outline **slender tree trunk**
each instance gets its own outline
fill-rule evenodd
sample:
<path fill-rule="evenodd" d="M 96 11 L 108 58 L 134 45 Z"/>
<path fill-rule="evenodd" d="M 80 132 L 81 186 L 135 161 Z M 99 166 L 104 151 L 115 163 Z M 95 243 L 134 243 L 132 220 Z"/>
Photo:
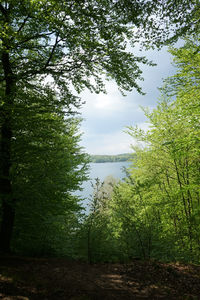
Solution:
<path fill-rule="evenodd" d="M 92 262 L 92 235 L 91 237 L 92 232 L 93 218 L 93 216 L 91 216 L 91 219 L 89 221 L 87 235 L 87 255 L 88 263 L 91 264 Z"/>
<path fill-rule="evenodd" d="M 188 231 L 188 235 L 190 246 L 190 251 L 192 255 L 193 250 L 192 241 L 192 230 L 191 226 L 190 211 L 190 207 L 186 207 L 188 206 L 187 204 L 183 190 L 182 182 L 181 181 L 179 172 L 177 164 L 175 159 L 174 158 L 174 163 L 177 175 L 177 178 L 180 189 L 181 194 L 184 208 L 186 220 L 187 222 Z"/>
<path fill-rule="evenodd" d="M 1 210 L 1 218 L 0 241 L 0 251 L 5 252 L 10 252 L 10 245 L 14 222 L 15 210 L 14 206 L 15 202 L 13 198 L 11 176 L 10 177 L 11 161 L 11 150 L 12 128 L 12 111 L 14 99 L 15 87 L 15 83 L 11 67 L 9 55 L 9 51 L 4 51 L 1 58 L 5 79 L 5 91 L 4 95 L 3 104 L 1 108 L 1 118 L 2 118 L 0 142 L 0 188 Z"/>

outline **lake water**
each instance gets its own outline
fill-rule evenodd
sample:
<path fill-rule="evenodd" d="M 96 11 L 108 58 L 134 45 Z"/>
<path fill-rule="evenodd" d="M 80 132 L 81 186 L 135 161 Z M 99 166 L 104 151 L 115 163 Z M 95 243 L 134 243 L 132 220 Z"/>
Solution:
<path fill-rule="evenodd" d="M 130 162 L 125 161 L 123 162 L 117 162 L 99 163 L 91 163 L 90 166 L 91 167 L 90 174 L 90 178 L 93 179 L 97 178 L 97 177 L 102 181 L 108 176 L 110 175 L 118 179 L 122 179 L 125 175 L 122 168 L 127 167 L 130 165 Z"/>
<path fill-rule="evenodd" d="M 130 166 L 130 162 L 126 161 L 122 162 L 118 162 L 100 163 L 91 163 L 90 166 L 90 175 L 89 173 L 90 180 L 89 180 L 82 185 L 83 191 L 76 192 L 76 196 L 77 194 L 85 199 L 83 202 L 84 206 L 87 204 L 88 200 L 92 194 L 93 190 L 92 185 L 91 187 L 91 182 L 95 183 L 95 178 L 99 178 L 102 183 L 106 177 L 110 175 L 117 179 L 121 179 L 125 177 L 125 173 L 123 171 L 123 167 L 128 168 L 126 167 Z"/>

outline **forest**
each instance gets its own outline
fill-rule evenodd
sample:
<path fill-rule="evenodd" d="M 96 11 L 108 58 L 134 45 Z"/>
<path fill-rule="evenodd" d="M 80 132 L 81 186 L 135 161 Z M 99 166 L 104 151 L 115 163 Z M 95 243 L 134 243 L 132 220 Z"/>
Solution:
<path fill-rule="evenodd" d="M 122 153 L 124 154 L 112 155 L 90 155 L 91 162 L 94 163 L 99 163 L 110 162 L 114 162 L 129 161 L 132 157 L 133 155 L 130 153 Z"/>
<path fill-rule="evenodd" d="M 0 7 L 0 156 L 0 254 L 33 257 L 62 257 L 91 264 L 100 263 L 128 263 L 132 260 L 191 263 L 199 265 L 200 261 L 200 82 L 200 30 L 199 25 L 200 7 L 198 1 L 183 1 L 98 1 L 10 0 L 1 2 Z M 90 157 L 80 145 L 81 137 L 79 126 L 82 121 L 79 110 L 83 104 L 79 95 L 85 88 L 95 93 L 105 92 L 104 75 L 107 80 L 114 80 L 123 94 L 134 89 L 139 93 L 143 93 L 138 81 L 142 80 L 141 63 L 149 67 L 154 63 L 134 54 L 134 45 L 139 42 L 146 49 L 168 45 L 176 70 L 174 76 L 164 79 L 156 109 L 143 108 L 150 126 L 147 131 L 127 125 L 127 134 L 142 143 L 141 147 L 134 147 L 130 159 L 132 163 L 126 172 L 126 178 L 121 182 L 110 179 L 101 182 L 97 179 L 93 186 L 93 194 L 88 200 L 90 208 L 89 215 L 85 212 L 80 195 L 76 196 L 74 192 L 81 189 L 81 183 L 88 179 L 89 162 L 101 159 L 96 156 Z M 176 48 L 175 43 L 179 38 L 184 44 Z M 117 156 L 117 160 L 127 159 L 129 155 Z M 127 48 L 127 43 L 133 48 L 130 52 Z M 103 161 L 114 158 L 105 156 Z M 59 297 L 50 299 L 63 299 Z"/>

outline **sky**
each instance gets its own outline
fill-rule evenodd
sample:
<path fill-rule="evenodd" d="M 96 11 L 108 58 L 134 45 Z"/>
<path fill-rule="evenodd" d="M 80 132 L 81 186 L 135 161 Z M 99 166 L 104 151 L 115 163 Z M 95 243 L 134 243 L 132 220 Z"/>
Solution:
<path fill-rule="evenodd" d="M 80 95 L 82 100 L 86 102 L 83 106 L 81 110 L 83 121 L 80 129 L 83 134 L 81 144 L 86 152 L 90 154 L 106 154 L 113 155 L 123 153 L 128 153 L 132 152 L 131 145 L 133 145 L 137 142 L 125 132 L 127 126 L 137 126 L 143 129 L 148 129 L 148 123 L 141 106 L 146 107 L 155 108 L 160 94 L 158 88 L 162 86 L 162 81 L 174 73 L 175 69 L 172 65 L 172 57 L 168 52 L 166 46 L 161 50 L 152 50 L 144 52 L 141 55 L 145 54 L 146 57 L 155 62 L 158 65 L 153 67 L 147 66 L 142 66 L 143 75 L 144 81 L 139 82 L 145 93 L 145 95 L 140 95 L 137 91 L 127 92 L 125 98 L 118 90 L 117 84 L 113 81 L 106 83 L 107 94 L 94 94 L 86 90 Z M 137 48 L 133 52 L 138 55 L 139 51 Z"/>

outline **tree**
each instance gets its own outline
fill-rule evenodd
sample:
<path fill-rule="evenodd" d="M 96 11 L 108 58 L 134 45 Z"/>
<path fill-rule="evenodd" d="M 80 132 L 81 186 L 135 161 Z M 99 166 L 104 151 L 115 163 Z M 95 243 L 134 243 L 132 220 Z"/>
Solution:
<path fill-rule="evenodd" d="M 71 225 L 72 228 L 75 221 L 75 216 L 80 210 L 79 200 L 74 196 L 72 192 L 78 189 L 82 182 L 86 177 L 88 159 L 79 146 L 80 136 L 78 129 L 80 119 L 63 111 L 62 106 L 52 91 L 46 88 L 45 93 L 41 93 L 40 87 L 38 85 L 38 92 L 26 86 L 26 89 L 22 90 L 16 95 L 15 106 L 13 106 L 14 116 L 12 120 L 13 132 L 13 136 L 11 152 L 12 166 L 10 171 L 13 191 L 13 197 L 15 201 L 14 209 L 15 213 L 14 232 L 12 242 L 12 248 L 19 252 L 30 252 L 36 254 L 51 248 L 55 253 L 59 249 L 58 245 L 66 247 L 66 232 L 70 233 L 70 225 L 68 220 L 74 220 Z"/>
<path fill-rule="evenodd" d="M 78 92 L 86 87 L 93 91 L 98 92 L 104 90 L 101 75 L 105 73 L 107 77 L 115 80 L 121 90 L 129 90 L 135 88 L 141 92 L 136 80 L 141 78 L 141 72 L 137 63 L 151 64 L 143 57 L 137 57 L 126 51 L 126 40 L 136 42 L 141 33 L 134 33 L 130 24 L 142 28 L 145 37 L 151 30 L 151 40 L 163 42 L 164 34 L 169 37 L 168 20 L 179 26 L 178 31 L 194 27 L 198 16 L 197 11 L 196 1 L 182 1 L 173 5 L 173 1 L 169 1 L 164 7 L 166 11 L 162 11 L 163 5 L 159 2 L 141 1 L 132 3 L 132 1 L 63 1 L 47 0 L 35 1 L 26 0 L 20 1 L 10 0 L 0 3 L 1 24 L 1 42 L 0 46 L 1 60 L 0 71 L 1 93 L 1 142 L 0 153 L 1 178 L 0 191 L 2 202 L 1 246 L 4 251 L 8 251 L 14 222 L 14 207 L 13 190 L 10 171 L 12 167 L 11 157 L 13 134 L 13 109 L 18 91 L 23 85 L 24 89 L 31 83 L 44 80 L 49 75 L 53 79 L 54 88 L 59 89 L 59 100 L 69 108 L 71 104 L 78 106 L 78 98 L 72 95 L 71 86 Z M 164 21 L 164 30 L 160 30 L 159 21 L 166 16 L 166 21 Z M 154 33 L 158 33 L 158 37 L 152 38 Z M 157 21 L 155 14 L 161 18 Z M 194 26 L 190 26 L 193 19 Z M 93 85 L 91 78 L 95 81 Z"/>
<path fill-rule="evenodd" d="M 114 187 L 117 183 L 117 179 L 111 176 L 107 176 L 102 183 L 97 177 L 94 183 L 92 183 L 93 191 L 88 203 L 89 209 L 88 215 L 85 215 L 82 224 L 78 233 L 77 238 L 79 245 L 80 253 L 85 260 L 86 258 L 89 263 L 100 261 L 113 261 L 116 256 L 116 243 L 115 239 L 112 235 L 112 230 L 109 226 L 109 203 L 111 199 Z"/>
<path fill-rule="evenodd" d="M 186 37 L 184 46 L 178 49 L 174 48 L 170 50 L 174 57 L 174 62 L 177 67 L 177 74 L 167 79 L 161 93 L 160 100 L 156 108 L 152 111 L 144 109 L 146 115 L 150 124 L 149 130 L 145 132 L 137 127 L 129 127 L 129 134 L 142 143 L 142 147 L 134 147 L 133 164 L 127 173 L 127 177 L 124 182 L 120 182 L 115 188 L 108 208 L 109 212 L 109 226 L 113 230 L 113 235 L 118 238 L 117 243 L 124 253 L 126 258 L 137 257 L 145 259 L 150 257 L 165 260 L 176 260 L 200 262 L 199 235 L 199 199 L 199 181 L 200 177 L 199 168 L 200 141 L 199 120 L 200 109 L 199 68 L 199 36 L 196 32 L 195 36 Z"/>
<path fill-rule="evenodd" d="M 171 51 L 174 56 L 174 61 L 177 68 L 177 72 L 173 77 L 166 80 L 167 85 L 164 86 L 163 93 L 159 104 L 153 112 L 145 111 L 151 125 L 150 130 L 146 133 L 136 128 L 130 128 L 130 134 L 146 143 L 146 148 L 137 152 L 137 162 L 136 167 L 131 173 L 135 181 L 138 180 L 143 185 L 142 194 L 147 200 L 148 209 L 158 215 L 160 219 L 159 226 L 162 233 L 162 242 L 170 241 L 172 257 L 187 260 L 199 261 L 199 219 L 198 215 L 199 209 L 199 140 L 200 136 L 199 127 L 199 80 L 199 39 L 197 34 L 193 37 L 187 38 L 184 46 L 179 49 L 172 49 Z M 160 236 L 157 241 L 161 241 Z"/>

